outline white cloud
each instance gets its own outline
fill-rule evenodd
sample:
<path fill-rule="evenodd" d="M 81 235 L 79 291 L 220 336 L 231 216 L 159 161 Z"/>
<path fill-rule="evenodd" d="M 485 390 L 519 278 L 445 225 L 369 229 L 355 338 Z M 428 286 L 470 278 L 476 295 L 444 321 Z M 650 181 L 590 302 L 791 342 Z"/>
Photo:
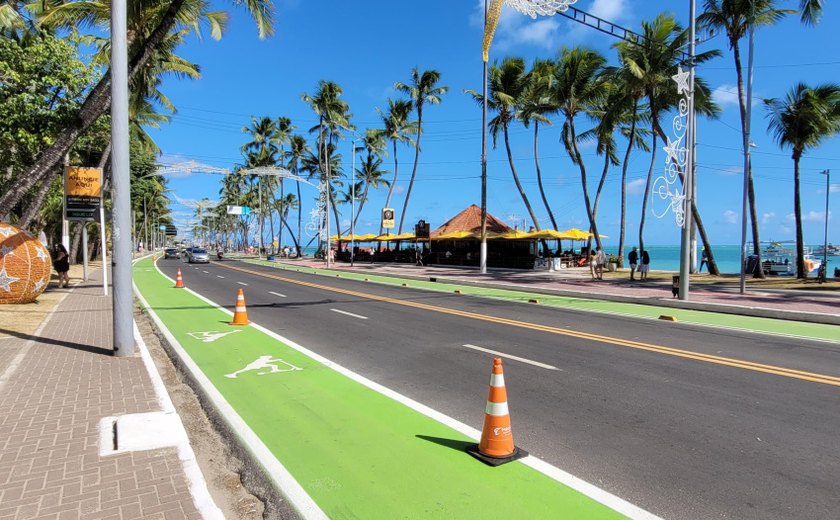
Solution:
<path fill-rule="evenodd" d="M 738 214 L 735 212 L 731 210 L 728 210 L 724 211 L 723 216 L 725 222 L 731 224 L 736 224 L 738 221 Z"/>
<path fill-rule="evenodd" d="M 776 216 L 774 212 L 767 212 L 762 215 L 762 218 L 761 222 L 763 226 L 764 225 L 771 221 Z"/>
<path fill-rule="evenodd" d="M 737 89 L 736 85 L 722 84 L 713 91 L 712 96 L 714 101 L 723 107 L 728 105 L 737 106 L 739 103 Z"/>
<path fill-rule="evenodd" d="M 395 194 L 401 194 L 405 192 L 406 191 L 406 187 L 403 185 L 399 184 L 395 186 L 393 192 Z"/>
<path fill-rule="evenodd" d="M 644 191 L 645 179 L 637 179 L 631 181 L 627 183 L 627 193 L 631 195 L 638 195 L 643 194 Z"/>
<path fill-rule="evenodd" d="M 810 212 L 804 213 L 801 216 L 803 222 L 824 222 L 825 216 L 825 212 L 811 211 Z M 789 222 L 795 222 L 795 213 L 791 213 L 786 216 L 786 220 Z"/>

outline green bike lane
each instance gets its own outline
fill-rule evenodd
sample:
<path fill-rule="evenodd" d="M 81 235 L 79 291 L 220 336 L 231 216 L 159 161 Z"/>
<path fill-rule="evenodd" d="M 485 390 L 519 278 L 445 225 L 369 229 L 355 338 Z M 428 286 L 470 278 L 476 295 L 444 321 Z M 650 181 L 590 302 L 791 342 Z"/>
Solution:
<path fill-rule="evenodd" d="M 230 314 L 186 289 L 178 289 L 146 259 L 134 265 L 134 284 L 149 312 L 156 316 L 210 384 L 328 518 L 533 518 L 570 517 L 591 519 L 653 516 L 649 513 L 531 457 L 493 469 L 470 457 L 463 449 L 476 440 L 467 435 L 474 430 L 355 375 L 296 344 L 257 326 L 229 326 Z M 476 389 L 476 406 L 483 407 L 486 388 Z"/>
<path fill-rule="evenodd" d="M 764 333 L 824 341 L 840 341 L 840 327 L 835 325 L 803 322 L 678 308 L 635 303 L 628 303 L 574 296 L 550 294 L 439 281 L 421 280 L 414 278 L 402 278 L 397 275 L 377 275 L 303 266 L 244 258 L 242 262 L 283 270 L 333 276 L 339 275 L 344 278 L 398 286 L 407 284 L 414 288 L 451 293 L 458 290 L 461 294 L 526 303 L 532 300 L 538 300 L 540 304 L 567 309 L 651 319 L 657 319 L 663 315 L 672 316 L 682 323 Z"/>

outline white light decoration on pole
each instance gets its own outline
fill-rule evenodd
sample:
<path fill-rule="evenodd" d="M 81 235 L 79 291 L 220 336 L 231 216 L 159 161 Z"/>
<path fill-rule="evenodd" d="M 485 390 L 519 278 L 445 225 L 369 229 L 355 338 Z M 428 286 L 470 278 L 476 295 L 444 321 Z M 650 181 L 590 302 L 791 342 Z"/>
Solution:
<path fill-rule="evenodd" d="M 548 16 L 552 16 L 557 13 L 566 11 L 570 5 L 576 3 L 578 0 L 505 0 L 508 5 L 520 12 L 526 14 L 532 18 L 536 19 L 537 15 Z"/>

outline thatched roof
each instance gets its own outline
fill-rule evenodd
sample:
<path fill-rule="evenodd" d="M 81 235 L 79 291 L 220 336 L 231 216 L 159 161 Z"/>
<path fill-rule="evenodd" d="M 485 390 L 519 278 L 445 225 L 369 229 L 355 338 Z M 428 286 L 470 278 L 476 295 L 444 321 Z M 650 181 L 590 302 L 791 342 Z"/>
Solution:
<path fill-rule="evenodd" d="M 432 240 L 441 235 L 462 231 L 474 233 L 480 233 L 481 229 L 481 208 L 473 204 L 468 207 L 438 228 L 429 234 Z M 487 233 L 504 233 L 511 229 L 500 220 L 487 213 Z"/>

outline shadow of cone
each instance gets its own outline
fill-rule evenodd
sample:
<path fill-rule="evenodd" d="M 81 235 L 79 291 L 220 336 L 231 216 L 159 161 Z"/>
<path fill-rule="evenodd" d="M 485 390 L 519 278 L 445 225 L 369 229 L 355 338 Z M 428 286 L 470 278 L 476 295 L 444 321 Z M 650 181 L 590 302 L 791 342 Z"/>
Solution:
<path fill-rule="evenodd" d="M 185 286 L 183 280 L 182 274 L 180 268 L 179 268 L 177 272 L 175 288 L 184 288 Z"/>
<path fill-rule="evenodd" d="M 496 466 L 525 457 L 528 453 L 514 445 L 501 358 L 495 357 L 490 382 L 488 399 L 486 404 L 484 425 L 479 445 L 472 445 L 467 448 L 467 452 L 471 455 L 491 466 Z"/>
<path fill-rule="evenodd" d="M 250 323 L 247 316 L 246 305 L 243 289 L 239 289 L 235 306 L 235 310 L 233 320 L 229 325 L 247 325 Z"/>

